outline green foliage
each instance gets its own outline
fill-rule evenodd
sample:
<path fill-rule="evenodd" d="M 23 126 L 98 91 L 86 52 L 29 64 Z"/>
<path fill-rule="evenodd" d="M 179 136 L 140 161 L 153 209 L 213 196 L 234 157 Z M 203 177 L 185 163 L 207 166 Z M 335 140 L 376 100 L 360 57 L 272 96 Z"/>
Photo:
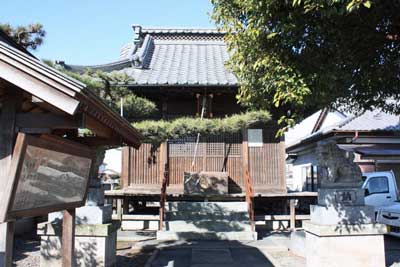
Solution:
<path fill-rule="evenodd" d="M 45 30 L 44 30 L 42 25 L 38 23 L 30 24 L 26 26 L 21 26 L 13 27 L 9 24 L 0 24 L 0 30 L 4 31 L 7 35 L 11 37 L 15 42 L 19 44 L 25 48 L 34 50 L 43 43 L 43 40 L 46 34 Z"/>
<path fill-rule="evenodd" d="M 179 138 L 187 136 L 192 136 L 198 133 L 202 135 L 215 135 L 223 133 L 237 133 L 244 129 L 259 123 L 263 124 L 268 123 L 271 119 L 269 112 L 261 110 L 259 111 L 252 111 L 223 118 L 205 119 L 184 117 L 171 121 L 160 120 L 158 121 L 150 120 L 133 123 L 133 126 L 140 131 L 145 138 L 145 141 L 153 144 L 157 147 L 160 143 L 170 139 Z"/>
<path fill-rule="evenodd" d="M 240 85 L 238 97 L 240 103 L 248 107 L 266 109 L 270 111 L 273 118 L 279 121 L 283 127 L 294 123 L 303 116 L 323 107 L 346 105 L 346 108 L 360 111 L 373 108 L 382 108 L 388 112 L 400 113 L 400 101 L 386 101 L 391 97 L 397 99 L 400 95 L 400 44 L 399 40 L 400 2 L 396 1 L 376 0 L 294 0 L 290 1 L 274 0 L 213 0 L 213 18 L 221 29 L 227 32 L 226 41 L 232 55 L 228 65 L 238 78 Z"/>
<path fill-rule="evenodd" d="M 156 104 L 145 98 L 133 94 L 125 85 L 132 80 L 130 77 L 124 73 L 109 73 L 101 71 L 86 70 L 84 73 L 78 73 L 66 70 L 66 69 L 55 64 L 49 60 L 43 60 L 43 62 L 50 66 L 58 69 L 69 76 L 85 84 L 87 88 L 93 91 L 101 98 L 112 108 L 119 113 L 120 109 L 121 98 L 123 99 L 124 117 L 129 120 L 133 120 L 139 118 L 145 118 L 150 116 L 157 112 Z"/>
<path fill-rule="evenodd" d="M 126 116 L 135 120 L 138 118 L 145 118 L 150 116 L 156 113 L 158 110 L 155 103 L 143 97 L 140 97 L 132 93 L 125 95 L 123 95 L 123 102 L 124 116 Z"/>
<path fill-rule="evenodd" d="M 157 112 L 157 107 L 153 102 L 145 98 L 134 95 L 125 85 L 132 79 L 124 73 L 108 73 L 101 71 L 95 71 L 88 70 L 82 74 L 66 71 L 66 74 L 86 84 L 88 88 L 92 90 L 110 106 L 116 111 L 119 112 L 120 108 L 121 98 L 123 98 L 124 117 L 131 120 L 140 117 L 147 117 Z"/>

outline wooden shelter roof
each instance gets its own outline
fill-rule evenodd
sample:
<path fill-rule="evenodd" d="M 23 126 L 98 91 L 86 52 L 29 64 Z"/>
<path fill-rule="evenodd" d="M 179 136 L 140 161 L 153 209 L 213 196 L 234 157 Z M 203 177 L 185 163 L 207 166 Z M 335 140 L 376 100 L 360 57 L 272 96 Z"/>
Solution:
<path fill-rule="evenodd" d="M 140 133 L 129 124 L 129 122 L 110 109 L 103 101 L 92 92 L 82 83 L 48 66 L 36 58 L 24 49 L 15 43 L 3 33 L 0 32 L 0 99 L 7 90 L 19 88 L 23 90 L 24 94 L 24 100 L 30 100 L 23 103 L 26 111 L 34 111 L 39 114 L 50 110 L 54 113 L 63 114 L 68 114 L 67 118 L 72 119 L 81 116 L 82 128 L 87 128 L 93 131 L 97 136 L 133 146 L 137 148 L 140 144 L 141 137 Z M 49 118 L 49 114 L 41 116 Z M 38 124 L 43 123 L 38 120 Z"/>

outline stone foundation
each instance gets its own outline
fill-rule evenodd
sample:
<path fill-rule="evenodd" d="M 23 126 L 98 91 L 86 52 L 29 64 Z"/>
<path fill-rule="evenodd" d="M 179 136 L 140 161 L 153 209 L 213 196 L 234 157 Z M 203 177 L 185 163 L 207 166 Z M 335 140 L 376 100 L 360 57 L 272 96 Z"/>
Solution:
<path fill-rule="evenodd" d="M 375 224 L 353 225 L 348 225 L 342 228 L 338 228 L 338 226 L 330 225 L 321 226 L 311 222 L 307 222 L 303 224 L 306 232 L 306 253 L 307 267 L 342 267 L 346 266 L 359 267 L 385 267 L 385 261 L 384 239 L 383 235 L 386 231 L 385 225 Z"/>
<path fill-rule="evenodd" d="M 110 223 L 108 224 L 104 224 L 90 225 L 86 224 L 76 225 L 75 234 L 75 252 L 76 266 L 87 267 L 109 267 L 116 266 L 116 246 L 117 230 L 119 227 L 119 223 Z M 62 267 L 61 246 L 61 224 L 43 223 L 38 225 L 38 234 L 41 238 L 41 248 L 40 267 Z"/>

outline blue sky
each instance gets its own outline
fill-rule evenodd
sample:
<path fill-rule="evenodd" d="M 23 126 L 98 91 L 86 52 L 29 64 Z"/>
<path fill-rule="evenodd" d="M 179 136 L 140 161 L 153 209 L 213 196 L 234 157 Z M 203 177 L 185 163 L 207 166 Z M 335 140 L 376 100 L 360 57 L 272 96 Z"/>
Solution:
<path fill-rule="evenodd" d="M 77 64 L 97 64 L 109 62 L 118 58 L 120 48 L 132 39 L 131 24 L 139 24 L 145 26 L 176 26 L 201 27 L 205 28 L 214 27 L 214 23 L 210 20 L 209 15 L 212 7 L 208 0 L 72 0 L 1 0 L 0 23 L 9 23 L 14 26 L 38 22 L 42 23 L 47 33 L 45 42 L 38 50 L 33 52 L 37 57 L 43 59 L 64 60 L 68 63 Z"/>

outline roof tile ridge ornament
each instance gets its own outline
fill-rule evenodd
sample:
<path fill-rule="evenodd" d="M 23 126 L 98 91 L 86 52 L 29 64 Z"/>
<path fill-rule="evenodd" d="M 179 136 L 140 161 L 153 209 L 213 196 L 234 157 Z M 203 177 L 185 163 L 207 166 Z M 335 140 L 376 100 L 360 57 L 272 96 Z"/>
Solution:
<path fill-rule="evenodd" d="M 130 59 L 131 62 L 133 67 L 140 68 L 144 68 L 148 67 L 145 65 L 150 61 L 149 57 L 151 56 L 152 52 L 154 49 L 154 41 L 151 35 L 147 34 L 144 39 L 140 47 L 141 40 L 140 39 L 140 34 L 139 34 L 135 36 L 135 40 L 134 41 L 135 47 L 131 54 Z"/>

